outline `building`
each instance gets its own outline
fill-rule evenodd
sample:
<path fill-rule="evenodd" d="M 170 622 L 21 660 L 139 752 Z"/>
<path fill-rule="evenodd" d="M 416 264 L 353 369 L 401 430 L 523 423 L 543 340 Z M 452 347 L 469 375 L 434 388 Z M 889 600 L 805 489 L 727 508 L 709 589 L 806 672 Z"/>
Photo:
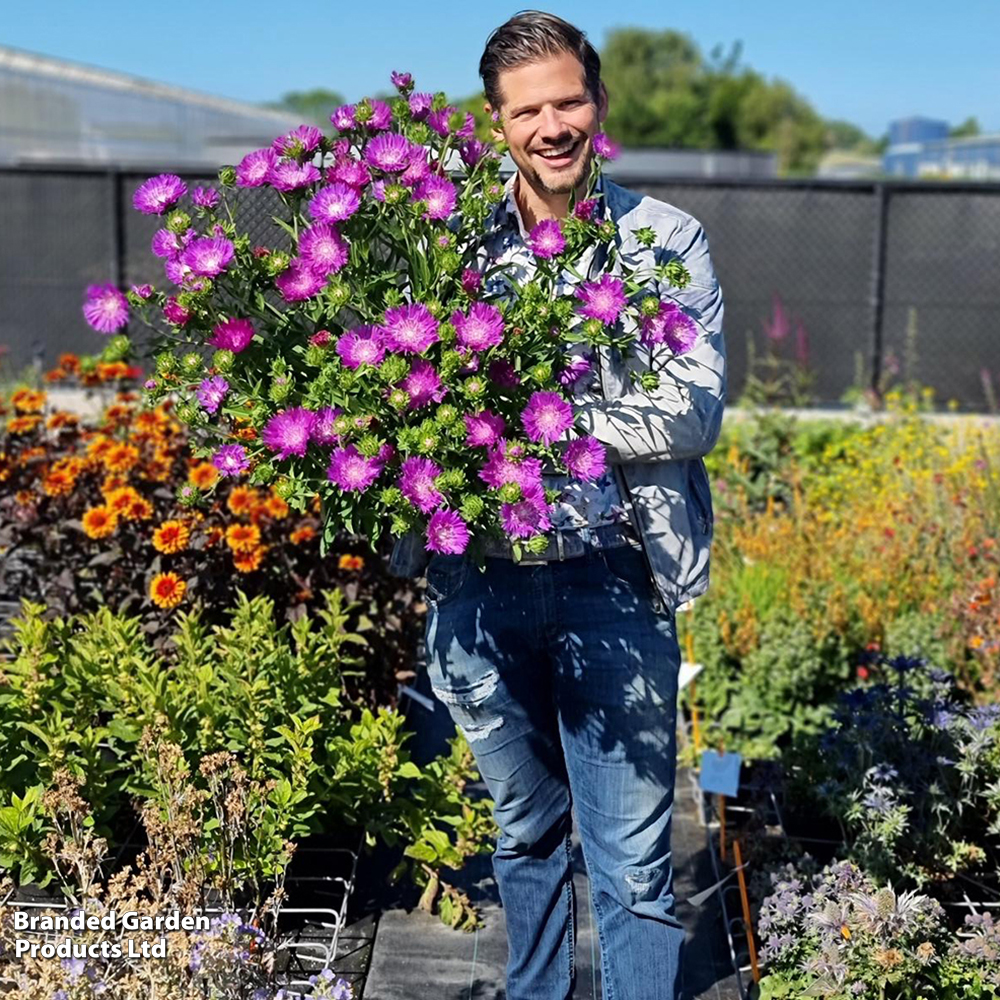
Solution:
<path fill-rule="evenodd" d="M 883 170 L 890 178 L 931 179 L 1000 180 L 1000 134 L 955 138 L 949 138 L 948 122 L 919 118 L 911 118 L 890 123 L 890 144 L 883 157 Z"/>
<path fill-rule="evenodd" d="M 247 151 L 269 144 L 275 136 L 301 123 L 296 116 L 136 77 L 0 46 L 0 166 L 40 164 L 77 164 L 151 167 L 160 165 L 181 168 L 217 168 L 219 164 L 237 162 Z"/>

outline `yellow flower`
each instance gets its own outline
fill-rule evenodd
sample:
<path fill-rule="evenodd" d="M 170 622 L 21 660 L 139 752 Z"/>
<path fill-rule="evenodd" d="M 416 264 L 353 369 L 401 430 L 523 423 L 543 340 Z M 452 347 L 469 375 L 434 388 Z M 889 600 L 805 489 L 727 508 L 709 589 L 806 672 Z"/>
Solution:
<path fill-rule="evenodd" d="M 247 573 L 257 570 L 266 551 L 266 546 L 259 546 L 248 551 L 238 554 L 234 554 L 234 566 L 238 572 Z"/>
<path fill-rule="evenodd" d="M 187 588 L 186 582 L 173 572 L 157 574 L 151 582 L 149 593 L 150 598 L 154 604 L 163 609 L 172 609 L 181 603 Z"/>
<path fill-rule="evenodd" d="M 190 532 L 188 526 L 180 520 L 167 520 L 153 533 L 152 544 L 156 550 L 165 554 L 175 554 L 186 549 L 190 538 Z"/>
<path fill-rule="evenodd" d="M 105 538 L 114 533 L 117 527 L 118 519 L 116 514 L 108 507 L 103 505 L 88 509 L 84 514 L 82 520 L 83 529 L 86 535 L 93 539 Z"/>
<path fill-rule="evenodd" d="M 260 530 L 256 525 L 234 524 L 228 527 L 226 531 L 226 543 L 237 554 L 249 553 L 260 545 Z"/>

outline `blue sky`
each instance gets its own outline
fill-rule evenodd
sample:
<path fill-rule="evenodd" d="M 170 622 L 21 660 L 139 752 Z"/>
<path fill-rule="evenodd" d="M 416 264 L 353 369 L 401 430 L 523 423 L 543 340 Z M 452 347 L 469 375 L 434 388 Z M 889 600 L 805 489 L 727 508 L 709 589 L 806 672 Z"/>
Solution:
<path fill-rule="evenodd" d="M 488 32 L 520 8 L 515 5 L 477 5 L 461 2 L 297 3 L 271 0 L 175 0 L 155 5 L 123 0 L 36 0 L 9 10 L 0 33 L 0 43 L 243 100 L 264 102 L 288 90 L 327 86 L 353 99 L 385 87 L 391 69 L 411 69 L 423 89 L 442 89 L 459 98 L 479 89 L 476 65 Z M 1000 1 L 960 0 L 952 6 L 926 0 L 841 0 L 816 4 L 787 0 L 700 0 L 672 5 L 659 0 L 577 0 L 573 3 L 548 3 L 544 7 L 579 24 L 599 47 L 608 29 L 618 26 L 671 27 L 690 34 L 704 50 L 742 40 L 744 61 L 767 76 L 785 78 L 825 116 L 851 120 L 874 135 L 882 134 L 890 119 L 919 113 L 956 122 L 975 114 L 984 130 L 1000 132 L 1000 62 L 995 53 L 1000 33 Z"/>

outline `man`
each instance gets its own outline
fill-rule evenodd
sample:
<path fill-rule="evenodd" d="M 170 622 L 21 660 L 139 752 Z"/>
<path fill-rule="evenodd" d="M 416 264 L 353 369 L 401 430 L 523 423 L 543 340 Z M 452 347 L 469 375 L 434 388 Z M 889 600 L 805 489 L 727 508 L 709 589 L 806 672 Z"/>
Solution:
<path fill-rule="evenodd" d="M 611 1000 L 670 1000 L 680 995 L 683 930 L 675 915 L 669 831 L 675 778 L 677 676 L 680 662 L 674 615 L 677 605 L 706 591 L 713 511 L 703 460 L 719 435 L 726 388 L 721 295 L 700 224 L 678 209 L 603 181 L 599 209 L 617 224 L 620 257 L 629 267 L 681 257 L 692 278 L 683 291 L 661 286 L 699 326 L 695 348 L 678 358 L 656 349 L 625 358 L 601 348 L 593 379 L 574 387 L 576 426 L 606 444 L 609 472 L 598 484 L 577 483 L 548 472 L 545 486 L 562 491 L 552 514 L 555 536 L 546 552 L 514 562 L 509 546 L 493 546 L 480 573 L 468 555 L 433 555 L 426 569 L 429 607 L 426 628 L 428 671 L 435 692 L 465 734 L 492 796 L 500 834 L 493 858 L 509 939 L 507 1000 L 564 1000 L 573 993 L 575 906 L 570 858 L 571 808 L 576 812 L 599 931 L 605 997 Z M 480 65 L 488 107 L 517 167 L 485 242 L 491 256 L 514 267 L 532 268 L 525 235 L 539 221 L 567 216 L 571 192 L 583 193 L 598 131 L 609 106 L 598 55 L 579 30 L 553 15 L 528 10 L 512 18 L 490 35 Z M 392 562 L 397 573 L 416 570 L 412 538 L 397 543 Z M 648 393 L 633 386 L 628 372 L 658 369 L 660 386 Z M 658 238 L 647 250 L 633 233 L 651 227 Z"/>

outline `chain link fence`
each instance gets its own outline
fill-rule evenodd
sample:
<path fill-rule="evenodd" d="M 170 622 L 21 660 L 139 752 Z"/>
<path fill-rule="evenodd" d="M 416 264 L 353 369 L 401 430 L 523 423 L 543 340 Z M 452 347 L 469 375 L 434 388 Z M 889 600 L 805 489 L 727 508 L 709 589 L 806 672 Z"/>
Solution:
<path fill-rule="evenodd" d="M 848 390 L 912 379 L 934 388 L 939 403 L 954 399 L 963 410 L 983 410 L 994 405 L 987 383 L 1000 379 L 1000 185 L 815 181 L 631 181 L 628 185 L 694 215 L 705 228 L 724 295 L 730 403 L 739 400 L 750 369 L 770 354 L 811 373 L 813 402 L 838 405 Z M 148 247 L 160 220 L 132 210 L 132 192 L 151 172 L 20 168 L 0 170 L 0 348 L 6 368 L 15 372 L 30 364 L 50 366 L 61 351 L 98 351 L 103 339 L 85 325 L 80 309 L 85 285 L 109 280 L 125 288 L 142 281 L 163 285 L 162 267 Z M 269 188 L 238 191 L 237 220 L 255 242 L 274 244 L 276 231 L 269 219 L 280 203 Z M 213 177 L 184 174 L 189 184 L 213 182 Z"/>

